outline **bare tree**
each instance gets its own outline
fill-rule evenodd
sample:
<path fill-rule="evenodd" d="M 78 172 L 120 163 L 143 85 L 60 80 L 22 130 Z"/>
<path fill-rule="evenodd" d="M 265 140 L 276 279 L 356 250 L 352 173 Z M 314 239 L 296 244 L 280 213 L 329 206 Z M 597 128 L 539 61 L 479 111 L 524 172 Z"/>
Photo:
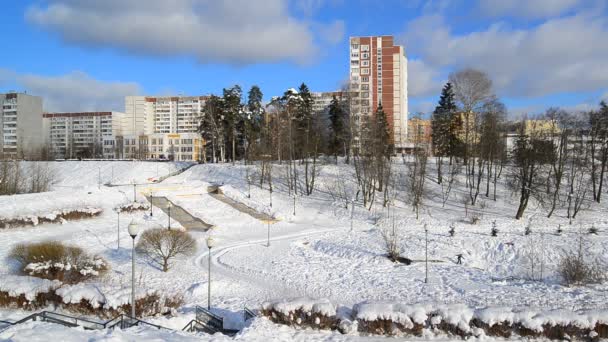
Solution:
<path fill-rule="evenodd" d="M 564 177 L 566 162 L 568 158 L 569 149 L 568 148 L 569 136 L 571 132 L 570 116 L 564 111 L 554 108 L 549 108 L 545 114 L 551 125 L 549 135 L 549 137 L 554 146 L 555 153 L 551 155 L 550 166 L 550 174 L 548 178 L 550 181 L 550 187 L 552 192 L 551 197 L 551 206 L 549 211 L 547 217 L 551 217 L 555 210 L 558 203 L 561 186 Z"/>
<path fill-rule="evenodd" d="M 180 255 L 193 255 L 196 251 L 196 241 L 188 232 L 177 230 L 167 230 L 159 228 L 147 230 L 143 233 L 137 245 L 137 249 L 147 256 L 152 263 L 162 268 L 162 272 L 167 272 L 171 266 L 171 260 Z"/>
<path fill-rule="evenodd" d="M 522 120 L 514 152 L 514 160 L 513 175 L 514 181 L 512 185 L 520 190 L 520 199 L 518 209 L 515 218 L 520 219 L 523 215 L 527 207 L 530 197 L 534 194 L 536 199 L 541 200 L 541 195 L 538 190 L 540 185 L 545 184 L 541 179 L 541 168 L 553 158 L 554 150 L 551 142 L 543 138 L 540 131 L 533 122 L 532 126 L 526 131 L 526 119 Z"/>

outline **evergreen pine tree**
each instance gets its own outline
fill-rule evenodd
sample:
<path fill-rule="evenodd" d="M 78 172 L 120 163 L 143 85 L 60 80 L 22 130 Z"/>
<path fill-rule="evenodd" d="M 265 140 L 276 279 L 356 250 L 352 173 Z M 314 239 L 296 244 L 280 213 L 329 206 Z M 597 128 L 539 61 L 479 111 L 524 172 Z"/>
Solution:
<path fill-rule="evenodd" d="M 392 154 L 393 148 L 390 137 L 390 128 L 388 124 L 387 117 L 380 102 L 375 114 L 375 133 L 376 137 L 377 147 L 376 151 L 388 157 Z"/>
<path fill-rule="evenodd" d="M 457 109 L 454 94 L 451 83 L 448 82 L 443 88 L 438 105 L 433 112 L 431 120 L 432 138 L 434 153 L 437 163 L 438 183 L 442 184 L 442 157 L 454 157 L 454 145 L 456 141 L 456 137 L 454 132 L 452 123 Z"/>
<path fill-rule="evenodd" d="M 334 95 L 330 104 L 329 109 L 330 131 L 330 136 L 328 146 L 329 153 L 334 155 L 337 161 L 338 154 L 341 149 L 344 142 L 345 136 L 345 112 L 340 101 L 339 101 L 335 95 Z"/>

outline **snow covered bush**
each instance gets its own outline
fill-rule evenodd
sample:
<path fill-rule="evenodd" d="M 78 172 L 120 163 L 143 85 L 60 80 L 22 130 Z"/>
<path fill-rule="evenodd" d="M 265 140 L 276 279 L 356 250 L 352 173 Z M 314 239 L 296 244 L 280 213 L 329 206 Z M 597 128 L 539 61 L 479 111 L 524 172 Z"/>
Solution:
<path fill-rule="evenodd" d="M 149 210 L 151 208 L 150 207 L 149 203 L 145 202 L 128 202 L 130 203 L 123 204 L 113 210 L 120 212 L 120 213 L 127 212 L 132 212 L 145 210 Z"/>
<path fill-rule="evenodd" d="M 558 266 L 558 271 L 564 281 L 568 286 L 573 285 L 583 285 L 602 282 L 606 277 L 606 273 L 602 268 L 599 260 L 586 260 L 582 253 L 572 252 L 566 252 L 562 258 Z"/>
<path fill-rule="evenodd" d="M 56 179 L 56 175 L 49 163 L 43 162 L 32 163 L 29 169 L 25 167 L 18 161 L 0 161 L 0 179 L 3 179 L 0 183 L 0 195 L 9 195 L 27 193 L 36 193 L 49 191 Z"/>
<path fill-rule="evenodd" d="M 137 245 L 137 249 L 149 258 L 152 263 L 162 268 L 163 272 L 167 272 L 171 266 L 170 262 L 174 258 L 181 255 L 191 255 L 195 253 L 196 249 L 196 241 L 190 234 L 185 231 L 177 230 L 169 230 L 161 228 L 157 228 L 144 231 Z"/>
<path fill-rule="evenodd" d="M 93 207 L 87 207 L 82 208 L 55 210 L 47 214 L 24 215 L 9 217 L 0 217 L 0 228 L 12 228 L 28 226 L 36 226 L 42 223 L 63 223 L 68 220 L 76 220 L 98 216 L 102 213 L 102 209 Z"/>
<path fill-rule="evenodd" d="M 18 244 L 11 250 L 10 257 L 19 262 L 22 272 L 31 276 L 46 279 L 58 280 L 67 283 L 77 283 L 93 277 L 98 276 L 107 270 L 108 266 L 105 260 L 100 257 L 88 255 L 81 248 L 70 246 L 66 246 L 59 242 L 55 241 L 49 241 L 30 244 Z"/>

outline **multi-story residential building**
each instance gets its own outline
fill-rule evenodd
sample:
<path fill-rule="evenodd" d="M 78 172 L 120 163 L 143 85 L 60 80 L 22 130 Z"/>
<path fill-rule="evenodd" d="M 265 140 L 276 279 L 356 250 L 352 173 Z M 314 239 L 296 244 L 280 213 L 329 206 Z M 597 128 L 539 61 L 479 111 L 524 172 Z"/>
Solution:
<path fill-rule="evenodd" d="M 115 112 L 76 112 L 72 113 L 43 113 L 43 123 L 45 130 L 48 134 L 48 140 L 51 153 L 56 158 L 110 158 L 114 157 L 116 150 L 115 141 L 115 137 L 121 134 L 120 129 L 123 113 Z"/>
<path fill-rule="evenodd" d="M 381 103 L 389 124 L 396 153 L 406 148 L 407 138 L 408 103 L 407 90 L 407 60 L 404 47 L 394 44 L 393 36 L 370 36 L 368 37 L 351 37 L 349 50 L 350 70 L 351 112 L 355 123 L 361 124 L 372 115 Z"/>
<path fill-rule="evenodd" d="M 207 98 L 206 96 L 153 97 L 139 96 L 126 96 L 125 101 L 125 113 L 121 125 L 123 134 L 117 141 L 117 145 L 121 146 L 121 158 L 158 159 L 185 160 L 201 160 L 203 151 L 203 140 L 197 131 L 203 107 Z"/>
<path fill-rule="evenodd" d="M 408 119 L 408 132 L 407 143 L 414 145 L 422 145 L 428 148 L 430 148 L 432 141 L 432 130 L 431 121 L 415 117 Z"/>
<path fill-rule="evenodd" d="M 40 157 L 45 141 L 43 130 L 42 115 L 42 98 L 22 93 L 11 92 L 4 94 L 0 94 L 0 125 L 2 129 L 0 132 L 0 157 L 5 158 L 36 158 Z"/>
<path fill-rule="evenodd" d="M 312 109 L 314 114 L 326 114 L 334 96 L 339 100 L 343 100 L 343 92 L 339 91 L 334 91 L 330 92 L 311 92 L 311 94 L 313 101 Z"/>

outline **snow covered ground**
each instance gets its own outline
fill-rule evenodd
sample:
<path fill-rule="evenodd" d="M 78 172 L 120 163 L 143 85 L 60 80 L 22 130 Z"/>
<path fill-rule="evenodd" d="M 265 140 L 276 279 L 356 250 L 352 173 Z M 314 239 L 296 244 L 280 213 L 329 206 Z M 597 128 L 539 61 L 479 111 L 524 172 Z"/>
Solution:
<path fill-rule="evenodd" d="M 427 180 L 428 192 L 420 219 L 416 221 L 405 192 L 398 192 L 390 216 L 379 203 L 370 210 L 357 203 L 351 232 L 351 209 L 333 195 L 336 179 L 346 179 L 344 186 L 349 197 L 353 195 L 352 169 L 347 165 L 324 165 L 312 196 L 297 196 L 294 215 L 294 202 L 282 179 L 285 173 L 279 165 L 274 167 L 275 176 L 271 207 L 269 190 L 256 184 L 256 166 L 226 165 L 197 165 L 161 183 L 138 186 L 138 199 L 143 200 L 142 193 L 153 189 L 155 196 L 165 196 L 197 217 L 215 226 L 210 232 L 192 232 L 198 243 L 198 253 L 193 257 L 178 260 L 169 272 L 164 273 L 139 257 L 137 261 L 136 280 L 140 291 L 157 290 L 170 294 L 183 294 L 186 303 L 173 318 L 150 318 L 146 320 L 171 328 L 181 329 L 193 318 L 195 305 L 207 306 L 208 252 L 205 241 L 210 234 L 216 242 L 211 254 L 212 308 L 225 318 L 227 327 L 241 328 L 243 307 L 257 308 L 265 301 L 289 297 L 325 298 L 344 305 L 373 301 L 418 304 L 422 303 L 463 304 L 474 308 L 504 306 L 512 308 L 563 309 L 608 309 L 608 286 L 565 287 L 555 272 L 561 254 L 578 246 L 581 226 L 586 230 L 592 224 L 600 230 L 598 235 L 584 235 L 584 248 L 605 264 L 608 259 L 608 218 L 605 205 L 590 207 L 570 226 L 561 211 L 548 220 L 543 210 L 532 202 L 523 220 L 513 220 L 518 198 L 503 187 L 499 188 L 497 202 L 482 196 L 482 205 L 469 209 L 468 218 L 458 197 L 464 190 L 463 184 L 456 185 L 451 198 L 443 208 L 439 194 L 440 188 L 433 180 L 432 169 Z M 4 213 L 19 210 L 32 213 L 46 212 L 54 206 L 85 204 L 105 209 L 100 216 L 85 220 L 23 228 L 0 230 L 0 258 L 4 259 L 15 243 L 53 239 L 76 245 L 109 261 L 112 270 L 103 278 L 91 285 L 119 305 L 129 299 L 131 240 L 125 229 L 131 219 L 138 219 L 143 227 L 166 226 L 167 216 L 155 207 L 153 218 L 142 219 L 143 213 L 121 214 L 120 245 L 117 249 L 117 214 L 110 209 L 133 199 L 133 187 L 128 185 L 98 189 L 99 169 L 104 183 L 127 184 L 134 178 L 140 183 L 175 171 L 184 166 L 176 163 L 128 162 L 86 162 L 54 162 L 62 178 L 51 193 L 0 197 Z M 0 340 L 38 340 L 49 334 L 75 340 L 132 339 L 185 340 L 207 338 L 220 341 L 226 337 L 150 331 L 142 328 L 111 332 L 80 331 L 46 324 L 36 324 L 37 330 L 28 325 L 13 327 L 0 333 Z M 328 332 L 298 331 L 257 319 L 238 336 L 236 340 L 318 340 L 339 341 L 362 338 Z M 225 195 L 281 220 L 269 225 L 207 195 L 208 185 L 221 185 Z M 411 266 L 396 264 L 386 259 L 380 229 L 392 228 L 393 216 L 403 255 L 415 261 Z M 532 253 L 542 260 L 543 282 L 529 280 L 532 273 L 529 259 Z M 0 319 L 15 319 L 28 315 L 24 311 L 0 309 Z M 425 284 L 425 222 L 428 227 L 429 282 Z M 0 279 L 15 273 L 15 264 L 0 263 Z M 246 175 L 248 169 L 254 179 L 250 199 Z M 90 295 L 90 291 L 74 291 L 72 301 Z M 407 169 L 399 160 L 393 167 L 404 177 Z M 489 235 L 494 220 L 499 231 L 497 238 Z M 476 226 L 467 222 L 472 215 L 481 218 Z M 448 230 L 452 222 L 456 228 L 455 237 L 449 237 Z M 463 265 L 456 264 L 456 254 L 464 254 Z M 526 236 L 523 231 L 530 221 L 532 233 Z M 561 235 L 555 233 L 560 223 L 564 231 Z M 533 275 L 540 276 L 538 263 Z"/>

